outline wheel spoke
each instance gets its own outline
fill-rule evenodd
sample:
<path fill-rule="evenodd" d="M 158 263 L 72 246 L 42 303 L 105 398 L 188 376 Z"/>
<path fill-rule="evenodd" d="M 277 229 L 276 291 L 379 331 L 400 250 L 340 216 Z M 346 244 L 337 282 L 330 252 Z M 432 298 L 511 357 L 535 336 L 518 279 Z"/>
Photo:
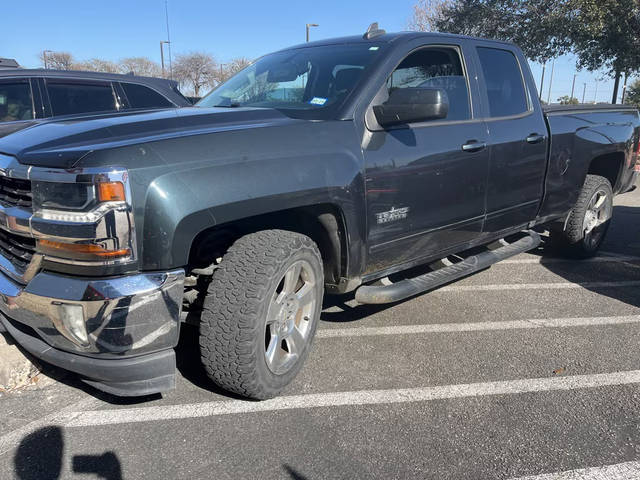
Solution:
<path fill-rule="evenodd" d="M 595 202 L 592 208 L 594 210 L 600 210 L 604 205 L 608 197 L 604 194 L 599 194 L 601 195 L 598 195 L 594 198 Z"/>
<path fill-rule="evenodd" d="M 284 280 L 284 284 L 282 292 L 286 295 L 295 293 L 299 278 L 300 278 L 301 268 L 301 264 L 297 263 L 290 267 L 285 274 Z"/>
<path fill-rule="evenodd" d="M 295 294 L 300 304 L 300 308 L 304 308 L 308 305 L 312 304 L 315 299 L 314 285 L 310 283 L 306 282 L 299 291 Z"/>
<path fill-rule="evenodd" d="M 275 362 L 279 355 L 279 351 L 281 350 L 281 338 L 277 335 L 272 333 L 270 341 L 268 346 L 266 350 L 265 356 L 268 364 L 271 366 L 275 367 Z"/>
<path fill-rule="evenodd" d="M 297 326 L 294 326 L 290 334 L 287 336 L 286 341 L 289 351 L 291 355 L 299 356 L 305 344 L 305 340 L 304 336 Z"/>

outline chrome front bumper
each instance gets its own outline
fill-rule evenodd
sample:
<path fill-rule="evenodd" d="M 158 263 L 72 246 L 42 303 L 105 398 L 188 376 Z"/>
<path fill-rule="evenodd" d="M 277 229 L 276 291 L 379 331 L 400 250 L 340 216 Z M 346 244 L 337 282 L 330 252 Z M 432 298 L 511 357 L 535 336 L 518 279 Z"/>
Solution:
<path fill-rule="evenodd" d="M 25 287 L 0 272 L 0 322 L 16 341 L 37 357 L 66 369 L 80 373 L 87 382 L 109 392 L 121 395 L 140 395 L 168 389 L 174 385 L 175 359 L 173 349 L 178 341 L 184 278 L 184 270 L 105 278 L 79 278 L 44 272 L 37 273 Z M 82 308 L 88 341 L 82 344 L 65 330 L 60 305 L 78 306 Z"/>

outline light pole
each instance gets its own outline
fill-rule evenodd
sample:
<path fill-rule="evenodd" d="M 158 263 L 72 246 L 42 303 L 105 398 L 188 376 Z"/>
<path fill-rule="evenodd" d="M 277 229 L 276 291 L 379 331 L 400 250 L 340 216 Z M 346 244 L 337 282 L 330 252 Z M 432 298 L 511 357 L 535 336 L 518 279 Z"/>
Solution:
<path fill-rule="evenodd" d="M 165 77 L 165 71 L 164 54 L 164 50 L 163 48 L 164 44 L 170 44 L 170 42 L 168 41 L 160 41 L 160 46 L 161 62 L 162 72 L 162 76 Z"/>
<path fill-rule="evenodd" d="M 43 50 L 43 57 L 44 69 L 48 69 L 47 53 L 55 53 L 51 50 Z"/>
<path fill-rule="evenodd" d="M 554 74 L 555 60 L 556 59 L 553 59 L 551 72 L 549 86 L 547 101 L 547 103 L 550 103 L 551 91 Z"/>
<path fill-rule="evenodd" d="M 575 83 L 577 75 L 578 74 L 574 74 L 573 78 L 573 82 L 572 87 L 570 99 L 571 101 L 574 97 Z"/>
<path fill-rule="evenodd" d="M 595 91 L 594 100 L 594 104 L 597 104 L 597 100 L 598 84 L 598 80 L 596 80 L 595 83 Z"/>
<path fill-rule="evenodd" d="M 542 99 L 544 83 L 545 73 L 546 68 L 546 64 L 545 62 L 542 66 L 542 72 L 541 81 L 540 85 L 539 98 Z"/>
<path fill-rule="evenodd" d="M 582 102 L 580 103 L 584 104 L 585 102 L 586 87 L 587 83 L 585 81 L 583 84 L 583 91 Z"/>
<path fill-rule="evenodd" d="M 318 24 L 313 23 L 309 24 L 310 23 L 306 24 L 306 42 L 309 42 L 309 31 L 311 27 L 317 27 L 320 25 Z"/>

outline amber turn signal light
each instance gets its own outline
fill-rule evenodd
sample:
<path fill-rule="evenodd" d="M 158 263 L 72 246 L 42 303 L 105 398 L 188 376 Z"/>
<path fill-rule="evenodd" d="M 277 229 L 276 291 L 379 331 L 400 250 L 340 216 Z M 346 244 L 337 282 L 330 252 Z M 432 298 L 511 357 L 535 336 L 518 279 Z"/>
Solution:
<path fill-rule="evenodd" d="M 108 250 L 104 249 L 102 246 L 94 244 L 75 244 L 59 242 L 44 239 L 40 239 L 38 242 L 39 246 L 46 252 L 54 255 L 77 254 L 93 256 L 101 258 L 109 258 L 126 256 L 130 254 L 130 249 Z"/>
<path fill-rule="evenodd" d="M 126 201 L 124 186 L 121 182 L 107 182 L 103 183 L 97 183 L 98 196 L 98 200 L 101 202 Z"/>

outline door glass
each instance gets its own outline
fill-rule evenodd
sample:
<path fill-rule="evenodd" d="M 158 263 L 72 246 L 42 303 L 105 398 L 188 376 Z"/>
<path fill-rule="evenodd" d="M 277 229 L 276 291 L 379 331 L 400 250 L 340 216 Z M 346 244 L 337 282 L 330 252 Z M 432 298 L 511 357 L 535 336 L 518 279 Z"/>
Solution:
<path fill-rule="evenodd" d="M 114 95 L 110 84 L 101 84 L 53 83 L 49 82 L 47 87 L 54 116 L 80 113 L 108 111 L 113 111 L 117 110 Z"/>
<path fill-rule="evenodd" d="M 25 81 L 0 83 L 0 122 L 4 122 L 33 119 L 32 98 L 30 84 Z"/>
<path fill-rule="evenodd" d="M 521 71 L 517 60 L 512 52 L 500 49 L 482 47 L 478 47 L 478 53 L 485 81 L 491 117 L 503 117 L 521 114 L 529 110 Z"/>
<path fill-rule="evenodd" d="M 151 89 L 142 85 L 127 83 L 121 83 L 123 88 L 129 101 L 131 108 L 164 108 L 174 106 L 167 99 L 158 93 Z"/>
<path fill-rule="evenodd" d="M 387 88 L 390 94 L 394 89 L 414 87 L 430 87 L 442 89 L 447 93 L 449 104 L 449 110 L 446 120 L 466 120 L 471 118 L 470 100 L 467 81 L 458 51 L 454 48 L 434 47 L 419 50 L 411 54 L 401 63 L 387 80 Z"/>

